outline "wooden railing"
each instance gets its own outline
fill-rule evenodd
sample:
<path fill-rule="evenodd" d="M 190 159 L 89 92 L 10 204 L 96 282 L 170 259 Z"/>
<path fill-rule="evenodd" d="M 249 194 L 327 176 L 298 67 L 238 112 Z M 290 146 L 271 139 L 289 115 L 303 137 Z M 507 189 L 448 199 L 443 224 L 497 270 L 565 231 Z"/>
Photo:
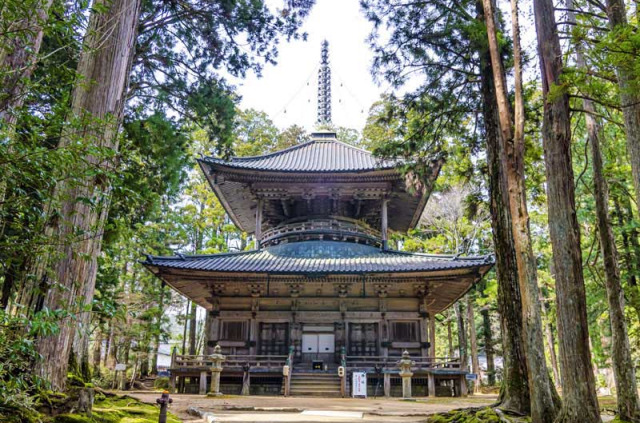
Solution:
<path fill-rule="evenodd" d="M 381 236 L 380 232 L 358 221 L 333 218 L 314 218 L 307 220 L 282 224 L 264 231 L 262 236 L 261 244 L 267 244 L 271 241 L 285 236 L 301 234 L 307 232 L 312 232 L 316 231 L 330 233 L 334 233 L 343 236 L 352 236 L 368 238 L 373 242 L 379 240 Z"/>
<path fill-rule="evenodd" d="M 397 368 L 397 364 L 401 357 L 399 356 L 391 357 L 377 356 L 346 356 L 346 362 L 349 368 L 358 369 L 373 368 L 378 367 L 382 369 L 385 368 Z M 410 357 L 415 363 L 414 369 L 460 369 L 460 360 L 456 358 L 438 357 Z"/>
<path fill-rule="evenodd" d="M 224 368 L 233 367 L 237 367 L 241 368 L 245 366 L 273 368 L 282 368 L 286 363 L 288 355 L 227 355 L 223 365 Z M 172 363 L 171 367 L 176 369 L 183 368 L 196 368 L 209 367 L 213 364 L 207 355 L 176 355 L 172 357 Z"/>
<path fill-rule="evenodd" d="M 222 368 L 244 368 L 245 366 L 277 369 L 281 370 L 285 365 L 289 365 L 289 375 L 287 379 L 287 385 L 293 373 L 294 358 L 292 350 L 288 355 L 227 355 Z M 350 356 L 340 353 L 340 364 L 345 370 L 371 369 L 376 367 L 390 369 L 397 368 L 397 364 L 401 357 L 397 356 L 388 357 L 382 356 Z M 438 357 L 410 357 L 415 363 L 414 368 L 418 370 L 423 369 L 460 369 L 460 360 L 456 358 Z M 180 355 L 173 353 L 171 369 L 187 369 L 208 368 L 213 364 L 207 355 Z"/>

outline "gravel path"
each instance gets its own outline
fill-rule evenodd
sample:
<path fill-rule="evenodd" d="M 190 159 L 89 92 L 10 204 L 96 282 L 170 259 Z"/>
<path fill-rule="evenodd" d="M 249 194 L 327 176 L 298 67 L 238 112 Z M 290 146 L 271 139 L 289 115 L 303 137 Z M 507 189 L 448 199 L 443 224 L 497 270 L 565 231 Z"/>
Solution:
<path fill-rule="evenodd" d="M 219 398 L 212 398 L 198 395 L 172 394 L 173 403 L 169 410 L 185 421 L 200 421 L 200 417 L 195 417 L 187 413 L 188 408 L 193 407 L 206 412 L 212 412 L 216 417 L 216 422 L 350 422 L 354 421 L 365 422 L 413 422 L 424 421 L 426 416 L 430 414 L 460 408 L 488 405 L 496 401 L 497 395 L 479 395 L 463 398 L 419 398 L 415 401 L 404 401 L 400 399 L 355 399 L 302 397 L 226 396 Z M 121 392 L 147 403 L 154 403 L 159 396 L 157 392 Z M 352 414 L 339 412 L 362 412 L 362 418 L 354 418 Z"/>

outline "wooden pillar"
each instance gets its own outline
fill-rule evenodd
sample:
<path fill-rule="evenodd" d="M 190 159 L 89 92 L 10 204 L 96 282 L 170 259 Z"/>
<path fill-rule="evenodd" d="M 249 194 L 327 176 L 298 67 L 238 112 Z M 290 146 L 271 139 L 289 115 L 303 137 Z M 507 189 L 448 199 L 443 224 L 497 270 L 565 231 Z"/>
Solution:
<path fill-rule="evenodd" d="M 381 214 L 381 229 L 382 243 L 382 247 L 385 251 L 388 247 L 388 206 L 388 199 L 384 198 L 382 201 Z"/>
<path fill-rule="evenodd" d="M 204 370 L 200 372 L 199 390 L 199 394 L 204 396 L 207 392 L 207 372 L 208 371 Z"/>
<path fill-rule="evenodd" d="M 260 242 L 262 238 L 262 224 L 263 202 L 263 198 L 258 198 L 257 206 L 256 210 L 255 235 L 255 243 L 256 241 L 255 249 L 260 251 Z"/>
<path fill-rule="evenodd" d="M 249 339 L 250 344 L 249 349 L 249 355 L 257 355 L 257 349 L 258 329 L 259 325 L 255 317 L 251 317 L 249 324 L 249 332 L 250 330 Z"/>
<path fill-rule="evenodd" d="M 172 393 L 176 393 L 176 377 L 174 373 L 175 372 L 171 372 L 169 384 L 171 394 Z"/>
<path fill-rule="evenodd" d="M 435 377 L 432 373 L 428 373 L 427 377 L 428 379 L 428 396 L 431 397 L 435 397 L 436 395 L 435 382 Z"/>
<path fill-rule="evenodd" d="M 213 310 L 206 313 L 205 330 L 205 343 L 204 354 L 208 355 L 212 354 L 215 346 L 219 340 L 219 334 L 220 326 L 219 311 Z"/>
<path fill-rule="evenodd" d="M 430 348 L 425 347 L 425 345 L 428 341 L 429 337 L 428 330 L 428 317 L 424 314 L 419 321 L 420 331 L 421 353 L 421 357 L 429 357 L 430 353 Z"/>
<path fill-rule="evenodd" d="M 436 357 L 436 334 L 435 317 L 434 315 L 430 315 L 429 320 L 429 330 L 430 348 L 429 355 L 432 359 Z"/>
<path fill-rule="evenodd" d="M 391 395 L 391 374 L 385 371 L 384 376 L 383 382 L 384 396 L 386 397 L 390 397 Z"/>

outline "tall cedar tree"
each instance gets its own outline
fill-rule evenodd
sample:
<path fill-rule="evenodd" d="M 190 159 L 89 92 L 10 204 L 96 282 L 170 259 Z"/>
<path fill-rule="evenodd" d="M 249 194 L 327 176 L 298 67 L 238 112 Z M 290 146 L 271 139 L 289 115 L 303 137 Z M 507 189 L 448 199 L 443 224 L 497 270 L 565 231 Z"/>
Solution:
<path fill-rule="evenodd" d="M 92 302 L 97 268 L 97 257 L 101 248 L 102 232 L 109 205 L 109 187 L 107 173 L 112 164 L 106 157 L 88 157 L 87 161 L 97 169 L 94 179 L 72 183 L 63 179 L 55 188 L 55 197 L 61 200 L 47 231 L 50 236 L 65 243 L 59 250 L 41 259 L 34 272 L 37 281 L 42 281 L 43 307 L 54 310 L 62 307 L 73 313 L 79 313 L 76 321 L 68 316 L 61 322 L 58 334 L 38 340 L 38 350 L 44 359 L 38 364 L 38 373 L 56 389 L 64 389 L 67 375 L 68 361 L 77 326 L 82 325 L 87 329 L 89 322 L 89 314 L 86 310 Z M 137 23 L 140 6 L 140 1 L 114 0 L 95 3 L 85 38 L 85 44 L 78 66 L 79 79 L 74 89 L 71 110 L 72 115 L 85 123 L 78 134 L 65 134 L 59 143 L 62 147 L 73 142 L 77 136 L 92 140 L 95 145 L 106 150 L 118 151 L 118 129 L 121 122 L 125 100 L 124 96 L 135 46 Z M 72 239 L 76 242 L 64 242 Z"/>
<path fill-rule="evenodd" d="M 591 363 L 585 290 L 580 243 L 580 236 L 575 207 L 575 190 L 571 151 L 571 132 L 568 94 L 563 88 L 562 76 L 563 72 L 562 54 L 558 36 L 552 0 L 535 0 L 534 11 L 544 104 L 543 126 L 542 130 L 547 183 L 548 219 L 553 255 L 556 284 L 557 317 L 560 361 L 563 385 L 563 404 L 556 422 L 562 423 L 585 423 L 601 421 L 595 389 L 595 381 Z"/>
<path fill-rule="evenodd" d="M 527 207 L 524 168 L 524 105 L 522 79 L 522 67 L 517 0 L 512 0 L 513 49 L 515 80 L 515 104 L 513 116 L 508 96 L 506 77 L 499 46 L 496 26 L 495 7 L 492 0 L 483 0 L 489 47 L 493 72 L 500 127 L 500 140 L 502 144 L 500 162 L 507 181 L 507 189 L 518 272 L 520 290 L 522 294 L 523 336 L 527 363 L 529 387 L 531 399 L 531 414 L 534 421 L 544 423 L 552 423 L 560 406 L 555 400 L 555 389 L 549 377 L 543 345 L 541 310 L 539 301 L 537 275 L 537 265 L 532 246 Z"/>
<path fill-rule="evenodd" d="M 478 117 L 478 103 L 482 105 L 482 123 L 487 149 L 487 165 L 489 177 L 490 205 L 498 281 L 498 305 L 501 321 L 504 358 L 504 373 L 501 406 L 519 413 L 529 414 L 530 405 L 525 354 L 523 348 L 521 301 L 511 224 L 506 178 L 500 164 L 500 130 L 491 63 L 484 30 L 484 15 L 482 1 L 456 1 L 440 0 L 428 3 L 402 2 L 389 3 L 382 0 L 369 0 L 362 3 L 368 18 L 376 25 L 370 41 L 376 55 L 374 66 L 384 78 L 401 86 L 407 73 L 418 73 L 425 78 L 423 86 L 406 100 L 407 106 L 424 115 L 422 125 L 414 125 L 411 133 L 404 134 L 400 142 L 390 142 L 375 151 L 381 155 L 405 155 L 409 157 L 425 157 L 434 147 L 434 143 L 448 136 L 460 140 L 468 139 L 469 135 L 464 122 L 473 121 Z M 376 29 L 385 23 L 390 31 L 389 42 L 383 43 L 378 38 Z"/>
<path fill-rule="evenodd" d="M 634 366 L 629 343 L 624 311 L 624 292 L 622 286 L 619 264 L 619 258 L 608 209 L 609 201 L 609 188 L 604 174 L 602 154 L 600 148 L 600 144 L 603 140 L 604 132 L 601 124 L 596 115 L 596 106 L 590 99 L 582 99 L 582 108 L 585 112 L 585 119 L 587 130 L 587 141 L 591 150 L 594 188 L 597 223 L 605 273 L 605 283 L 611 328 L 611 355 L 615 377 L 618 413 L 622 421 L 640 421 L 640 406 L 638 397 Z M 582 46 L 578 39 L 575 47 L 576 65 L 580 70 L 587 70 Z M 567 7 L 568 11 L 567 15 L 569 23 L 576 24 L 573 0 L 567 0 Z"/>

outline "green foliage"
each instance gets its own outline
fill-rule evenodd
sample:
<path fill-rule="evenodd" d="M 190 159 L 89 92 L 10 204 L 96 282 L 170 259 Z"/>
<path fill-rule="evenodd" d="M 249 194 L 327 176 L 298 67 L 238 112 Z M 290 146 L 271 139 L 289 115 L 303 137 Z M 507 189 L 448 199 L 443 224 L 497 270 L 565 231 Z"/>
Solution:
<path fill-rule="evenodd" d="M 158 377 L 154 382 L 154 387 L 156 390 L 160 390 L 164 391 L 165 390 L 169 390 L 170 386 L 170 382 L 168 377 Z"/>
<path fill-rule="evenodd" d="M 11 418 L 17 421 L 34 421 L 38 418 L 37 405 L 37 395 L 44 391 L 47 384 L 33 372 L 33 366 L 39 358 L 35 346 L 35 339 L 40 336 L 46 336 L 56 333 L 58 329 L 57 323 L 62 313 L 56 313 L 45 310 L 30 317 L 8 315 L 4 310 L 0 310 L 0 364 L 0 420 L 5 421 Z"/>

